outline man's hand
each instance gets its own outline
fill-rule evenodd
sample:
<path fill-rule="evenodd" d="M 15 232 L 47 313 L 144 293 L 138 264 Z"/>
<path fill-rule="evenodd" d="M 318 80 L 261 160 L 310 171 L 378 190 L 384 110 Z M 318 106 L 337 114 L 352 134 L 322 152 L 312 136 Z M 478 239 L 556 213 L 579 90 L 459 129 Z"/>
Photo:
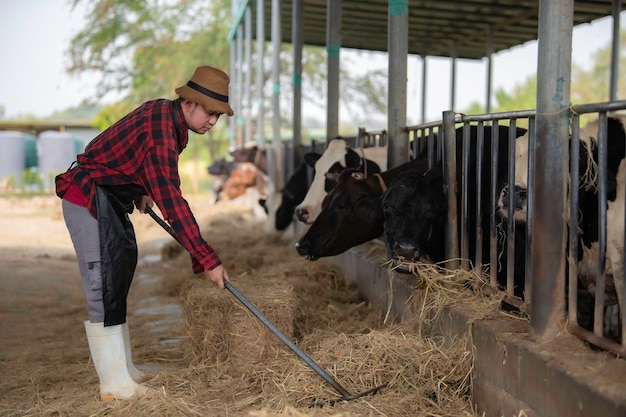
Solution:
<path fill-rule="evenodd" d="M 230 281 L 228 273 L 222 264 L 211 270 L 205 271 L 205 275 L 207 279 L 215 284 L 218 288 L 223 290 L 225 288 L 224 281 Z"/>
<path fill-rule="evenodd" d="M 153 207 L 154 203 L 153 199 L 150 196 L 146 195 L 141 195 L 136 201 L 135 199 L 135 204 L 140 213 L 146 214 L 146 207 L 151 208 Z"/>

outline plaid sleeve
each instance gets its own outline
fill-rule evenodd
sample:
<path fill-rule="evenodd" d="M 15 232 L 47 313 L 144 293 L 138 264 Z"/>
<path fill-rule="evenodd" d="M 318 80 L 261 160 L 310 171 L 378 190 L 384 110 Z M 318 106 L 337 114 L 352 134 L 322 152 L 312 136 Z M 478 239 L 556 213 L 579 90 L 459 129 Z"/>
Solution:
<path fill-rule="evenodd" d="M 170 146 L 163 146 L 158 139 L 149 157 L 144 162 L 144 169 L 149 190 L 151 196 L 163 214 L 164 218 L 171 226 L 178 240 L 191 255 L 193 272 L 197 273 L 217 267 L 221 262 L 215 251 L 201 236 L 198 224 L 190 209 L 187 201 L 183 198 L 180 186 L 180 180 L 178 172 L 178 154 L 173 140 Z"/>

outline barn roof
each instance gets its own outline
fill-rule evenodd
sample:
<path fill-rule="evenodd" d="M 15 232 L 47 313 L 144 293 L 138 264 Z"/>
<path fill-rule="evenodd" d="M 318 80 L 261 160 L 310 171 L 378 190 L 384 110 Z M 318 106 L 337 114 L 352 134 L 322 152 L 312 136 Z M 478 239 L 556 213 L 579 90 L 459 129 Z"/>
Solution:
<path fill-rule="evenodd" d="M 435 56 L 450 57 L 454 48 L 457 58 L 480 59 L 486 56 L 488 33 L 492 31 L 494 53 L 538 38 L 538 12 L 539 2 L 534 0 L 409 0 L 408 47 L 409 53 L 425 56 Z M 389 0 L 342 0 L 341 47 L 378 51 L 387 51 L 387 33 Z M 305 45 L 326 46 L 326 18 L 327 0 L 303 0 L 303 36 Z M 612 14 L 613 0 L 574 1 L 574 25 L 584 24 Z M 292 0 L 281 0 L 281 35 L 283 42 L 291 43 L 292 33 Z M 239 12 L 235 18 L 229 34 L 231 39 L 247 3 L 252 9 L 253 29 L 256 24 L 256 12 L 257 2 L 253 0 L 243 1 Z M 264 0 L 264 8 L 266 41 L 271 39 L 271 0 Z M 626 10 L 626 1 L 621 8 Z"/>

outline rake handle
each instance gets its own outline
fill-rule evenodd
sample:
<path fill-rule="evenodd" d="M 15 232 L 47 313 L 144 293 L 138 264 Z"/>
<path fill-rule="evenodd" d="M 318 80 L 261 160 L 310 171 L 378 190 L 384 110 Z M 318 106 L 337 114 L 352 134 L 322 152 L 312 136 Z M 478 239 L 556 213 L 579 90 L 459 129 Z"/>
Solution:
<path fill-rule="evenodd" d="M 248 309 L 270 330 L 286 345 L 313 369 L 317 373 L 338 391 L 342 395 L 343 399 L 348 400 L 358 398 L 374 390 L 371 390 L 361 394 L 352 395 L 344 388 L 340 384 L 301 349 L 289 339 L 272 323 L 246 298 L 228 281 L 224 280 L 225 287 Z M 178 241 L 170 226 L 153 211 L 150 207 L 146 207 L 145 211 L 177 241 Z"/>

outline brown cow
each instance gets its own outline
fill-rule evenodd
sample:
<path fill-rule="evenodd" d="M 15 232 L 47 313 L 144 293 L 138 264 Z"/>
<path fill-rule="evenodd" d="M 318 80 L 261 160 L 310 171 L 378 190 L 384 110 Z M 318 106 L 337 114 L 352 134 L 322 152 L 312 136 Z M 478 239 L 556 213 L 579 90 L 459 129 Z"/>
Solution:
<path fill-rule="evenodd" d="M 245 193 L 247 188 L 257 186 L 257 182 L 259 171 L 257 167 L 253 163 L 247 162 L 239 162 L 234 164 L 229 176 L 223 181 L 219 190 L 218 191 L 217 200 L 224 198 L 231 200 L 237 198 Z"/>

